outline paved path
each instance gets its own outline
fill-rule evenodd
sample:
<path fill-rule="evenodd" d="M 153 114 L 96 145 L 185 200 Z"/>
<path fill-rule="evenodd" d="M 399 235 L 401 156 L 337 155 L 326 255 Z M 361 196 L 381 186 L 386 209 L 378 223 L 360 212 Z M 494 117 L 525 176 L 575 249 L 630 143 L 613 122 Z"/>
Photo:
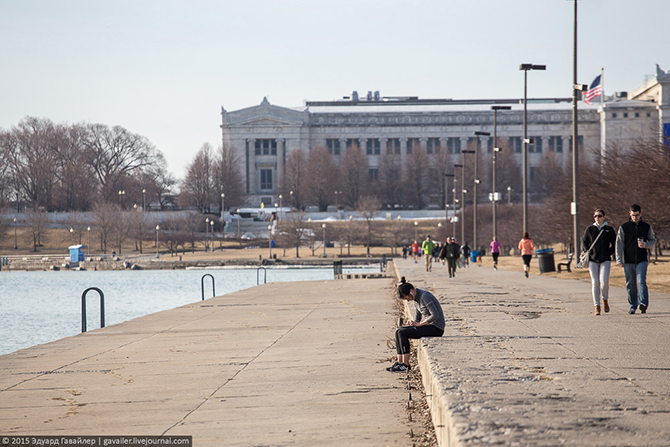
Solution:
<path fill-rule="evenodd" d="M 459 269 L 454 280 L 447 277 L 446 267 L 436 266 L 427 274 L 423 265 L 400 259 L 396 264 L 400 273 L 416 286 L 428 288 L 440 299 L 448 319 L 444 337 L 426 341 L 420 348 L 422 371 L 433 408 L 433 416 L 442 446 L 471 445 L 544 446 L 565 445 L 588 446 L 670 446 L 670 295 L 651 292 L 649 313 L 629 315 L 625 291 L 614 288 L 610 293 L 611 313 L 594 316 L 589 283 L 534 275 L 527 279 L 520 273 L 481 267 Z"/>
<path fill-rule="evenodd" d="M 193 435 L 195 446 L 244 445 L 411 445 L 405 407 L 407 395 L 400 377 L 384 371 L 391 353 L 385 342 L 392 333 L 395 320 L 389 278 L 295 283 L 273 283 L 177 308 L 0 357 L 0 435 L 14 434 L 35 435 Z"/>

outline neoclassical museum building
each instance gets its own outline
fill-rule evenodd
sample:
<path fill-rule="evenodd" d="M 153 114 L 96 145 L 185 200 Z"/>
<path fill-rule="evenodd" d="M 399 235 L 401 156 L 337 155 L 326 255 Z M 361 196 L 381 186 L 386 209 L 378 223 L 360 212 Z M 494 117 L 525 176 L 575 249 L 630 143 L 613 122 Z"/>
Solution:
<path fill-rule="evenodd" d="M 444 149 L 452 155 L 454 163 L 459 163 L 462 151 L 474 140 L 474 132 L 487 132 L 492 135 L 480 137 L 482 160 L 492 156 L 494 115 L 493 106 L 510 106 L 509 110 L 496 110 L 496 131 L 499 147 L 502 140 L 514 152 L 521 167 L 523 131 L 523 99 L 458 100 L 446 99 L 422 99 L 415 97 L 383 97 L 377 91 L 362 95 L 352 92 L 350 96 L 334 101 L 307 101 L 303 107 L 285 107 L 271 104 L 265 99 L 258 105 L 234 111 L 221 110 L 222 144 L 233 148 L 243 168 L 249 207 L 278 201 L 278 190 L 285 167 L 288 153 L 299 148 L 306 152 L 317 146 L 326 147 L 338 162 L 348 147 L 358 146 L 366 156 L 370 179 L 376 179 L 382 153 L 398 154 L 402 163 L 413 148 L 422 147 L 431 158 Z M 657 67 L 655 75 L 631 92 L 622 92 L 596 99 L 591 106 L 579 101 L 578 146 L 580 161 L 615 144 L 623 146 L 641 138 L 657 137 L 662 140 L 670 135 L 670 71 L 666 72 Z M 528 98 L 527 103 L 527 136 L 532 142 L 528 147 L 528 180 L 531 187 L 535 176 L 534 170 L 546 152 L 554 153 L 557 161 L 568 168 L 572 158 L 572 98 Z"/>

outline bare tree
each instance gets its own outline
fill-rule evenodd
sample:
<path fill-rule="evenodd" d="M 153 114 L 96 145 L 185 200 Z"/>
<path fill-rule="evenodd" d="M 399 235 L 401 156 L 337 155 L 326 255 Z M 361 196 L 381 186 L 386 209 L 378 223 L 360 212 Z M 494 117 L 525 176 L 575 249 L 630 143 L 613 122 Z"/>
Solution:
<path fill-rule="evenodd" d="M 122 255 L 122 247 L 130 235 L 132 230 L 129 212 L 119 211 L 113 214 L 112 215 L 111 226 L 109 236 L 118 250 L 118 254 Z"/>
<path fill-rule="evenodd" d="M 4 134 L 0 141 L 3 147 L 4 157 L 9 163 L 13 178 L 12 182 L 17 192 L 25 196 L 32 209 L 36 210 L 40 208 L 47 210 L 53 209 L 53 195 L 56 182 L 56 172 L 57 166 L 56 159 L 57 149 L 54 143 L 56 129 L 50 120 L 27 117 L 10 131 Z"/>
<path fill-rule="evenodd" d="M 33 248 L 34 252 L 37 252 L 38 247 L 42 246 L 43 239 L 45 239 L 47 234 L 45 230 L 49 222 L 48 215 L 44 212 L 37 210 L 28 210 L 27 215 L 28 221 L 31 227 L 31 232 L 33 240 Z"/>
<path fill-rule="evenodd" d="M 360 198 L 366 191 L 368 183 L 367 159 L 358 145 L 353 145 L 347 148 L 344 156 L 341 162 L 340 171 L 341 184 L 345 201 L 349 206 L 354 207 Z"/>
<path fill-rule="evenodd" d="M 94 206 L 94 212 L 96 219 L 95 225 L 97 228 L 100 239 L 100 250 L 106 254 L 107 250 L 108 241 L 111 240 L 114 222 L 116 215 L 120 213 L 121 209 L 118 205 L 110 203 L 99 203 Z"/>
<path fill-rule="evenodd" d="M 55 161 L 57 165 L 56 178 L 57 182 L 56 195 L 56 205 L 58 209 L 70 211 L 84 211 L 90 209 L 96 195 L 98 185 L 95 180 L 95 175 L 92 168 L 87 162 L 86 154 L 83 149 L 86 136 L 86 129 L 80 125 L 67 126 L 63 124 L 56 126 L 55 139 L 54 143 L 58 149 Z"/>
<path fill-rule="evenodd" d="M 311 203 L 316 204 L 321 212 L 326 211 L 328 206 L 332 201 L 334 192 L 337 188 L 337 182 L 338 178 L 337 171 L 337 167 L 332 156 L 326 148 L 322 147 L 314 147 L 309 155 L 308 162 L 308 189 L 309 193 L 308 197 Z"/>
<path fill-rule="evenodd" d="M 282 222 L 281 230 L 277 238 L 279 246 L 284 247 L 296 248 L 296 257 L 299 258 L 299 249 L 308 235 L 313 234 L 304 218 L 304 213 L 291 213 L 291 218 Z"/>
<path fill-rule="evenodd" d="M 285 169 L 281 182 L 281 190 L 283 195 L 289 198 L 291 206 L 299 210 L 304 210 L 307 193 L 308 172 L 307 169 L 307 156 L 302 149 L 294 149 L 288 153 Z"/>
<path fill-rule="evenodd" d="M 379 175 L 379 198 L 386 207 L 392 209 L 397 205 L 402 205 L 402 168 L 399 155 L 384 153 L 380 158 Z"/>
<path fill-rule="evenodd" d="M 214 183 L 217 197 L 221 197 L 221 193 L 225 194 L 225 205 L 229 208 L 243 206 L 246 197 L 243 178 L 241 174 L 242 170 L 240 162 L 236 156 L 234 150 L 229 146 L 225 145 L 220 147 L 215 157 L 215 176 Z"/>
<path fill-rule="evenodd" d="M 422 209 L 427 204 L 429 188 L 429 180 L 430 176 L 428 171 L 429 161 L 426 151 L 422 146 L 417 145 L 412 148 L 412 152 L 408 155 L 406 165 L 405 180 L 407 199 L 408 203 L 412 204 L 416 209 Z"/>
<path fill-rule="evenodd" d="M 88 163 L 93 169 L 98 179 L 102 196 L 105 201 L 112 202 L 118 200 L 118 191 L 123 189 L 124 178 L 130 176 L 144 168 L 152 165 L 156 161 L 157 151 L 153 145 L 144 137 L 130 132 L 120 126 L 109 127 L 102 124 L 86 124 L 87 133 L 84 143 Z"/>
<path fill-rule="evenodd" d="M 214 183 L 214 163 L 212 149 L 208 142 L 203 145 L 187 168 L 187 174 L 181 185 L 180 201 L 183 206 L 194 205 L 202 213 L 209 212 L 213 201 Z M 218 201 L 213 202 L 218 204 Z"/>
<path fill-rule="evenodd" d="M 357 203 L 356 207 L 366 222 L 367 232 L 367 247 L 369 248 L 371 244 L 372 238 L 372 225 L 375 214 L 379 211 L 381 204 L 378 198 L 374 196 L 366 195 L 361 197 Z"/>

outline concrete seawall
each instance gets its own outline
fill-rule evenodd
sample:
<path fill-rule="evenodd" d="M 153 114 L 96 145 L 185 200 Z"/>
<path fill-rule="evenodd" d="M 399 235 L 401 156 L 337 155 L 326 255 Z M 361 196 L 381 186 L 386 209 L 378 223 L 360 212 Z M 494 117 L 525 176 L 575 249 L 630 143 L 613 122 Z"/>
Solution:
<path fill-rule="evenodd" d="M 670 295 L 651 292 L 649 313 L 629 315 L 625 290 L 614 288 L 610 290 L 611 313 L 594 316 L 589 282 L 534 276 L 527 279 L 520 273 L 481 267 L 459 269 L 455 278 L 449 280 L 445 267 L 435 266 L 431 273 L 409 260 L 396 260 L 397 270 L 417 287 L 431 290 L 442 303 L 447 321 L 444 337 L 423 339 L 419 349 L 419 362 L 440 446 L 493 445 L 542 446 L 557 445 L 594 446 L 670 446 Z"/>

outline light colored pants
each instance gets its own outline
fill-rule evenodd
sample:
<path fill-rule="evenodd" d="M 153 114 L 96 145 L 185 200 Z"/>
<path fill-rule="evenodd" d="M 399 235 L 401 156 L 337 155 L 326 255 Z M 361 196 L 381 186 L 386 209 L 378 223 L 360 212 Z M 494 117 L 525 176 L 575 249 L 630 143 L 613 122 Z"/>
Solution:
<path fill-rule="evenodd" d="M 601 306 L 601 296 L 603 300 L 608 300 L 610 268 L 611 268 L 611 261 L 606 261 L 601 263 L 597 263 L 592 261 L 589 264 L 589 270 L 591 279 L 593 300 L 594 302 L 594 306 Z"/>
<path fill-rule="evenodd" d="M 432 254 L 426 254 L 424 255 L 426 267 L 427 272 L 428 271 L 430 271 L 432 267 L 432 262 L 433 258 Z"/>

